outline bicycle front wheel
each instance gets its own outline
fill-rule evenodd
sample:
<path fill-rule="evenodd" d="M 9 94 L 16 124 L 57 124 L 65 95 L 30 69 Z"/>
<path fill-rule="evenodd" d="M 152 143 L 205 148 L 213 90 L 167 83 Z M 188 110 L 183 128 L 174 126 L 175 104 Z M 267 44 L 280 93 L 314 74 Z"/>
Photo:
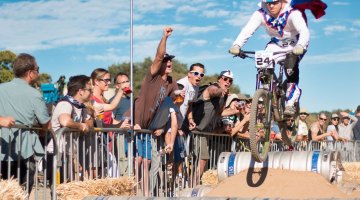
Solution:
<path fill-rule="evenodd" d="M 266 160 L 270 149 L 270 140 L 271 122 L 272 116 L 271 103 L 271 99 L 268 90 L 262 89 L 257 89 L 253 97 L 251 106 L 249 127 L 250 135 L 250 149 L 253 157 L 256 162 L 262 162 Z"/>

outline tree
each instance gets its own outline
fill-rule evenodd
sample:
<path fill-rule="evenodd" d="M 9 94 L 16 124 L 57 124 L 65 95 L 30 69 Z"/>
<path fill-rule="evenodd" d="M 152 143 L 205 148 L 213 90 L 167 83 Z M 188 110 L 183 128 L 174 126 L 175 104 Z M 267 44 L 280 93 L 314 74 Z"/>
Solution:
<path fill-rule="evenodd" d="M 4 68 L 0 70 L 0 83 L 8 82 L 12 80 L 14 77 L 14 76 L 13 72 L 7 69 L 4 69 Z"/>
<path fill-rule="evenodd" d="M 8 50 L 2 50 L 4 51 L 0 51 L 0 83 L 8 82 L 12 80 L 14 76 L 13 72 L 12 71 L 12 65 L 16 57 L 16 54 Z"/>
<path fill-rule="evenodd" d="M 12 65 L 16 57 L 16 54 L 8 50 L 2 50 L 4 51 L 0 51 L 0 63 L 1 69 L 5 69 L 9 70 L 12 69 Z"/>

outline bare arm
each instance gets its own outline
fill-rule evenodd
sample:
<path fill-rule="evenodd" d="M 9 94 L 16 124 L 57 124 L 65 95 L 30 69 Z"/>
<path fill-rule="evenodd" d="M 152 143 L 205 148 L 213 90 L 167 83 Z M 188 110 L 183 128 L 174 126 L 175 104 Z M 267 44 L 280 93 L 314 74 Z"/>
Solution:
<path fill-rule="evenodd" d="M 61 125 L 62 126 L 74 129 L 77 129 L 84 132 L 87 132 L 89 129 L 88 125 L 85 123 L 81 123 L 73 121 L 73 120 L 70 115 L 71 114 L 64 113 L 59 116 L 59 121 Z"/>
<path fill-rule="evenodd" d="M 173 30 L 171 27 L 167 27 L 165 28 L 164 29 L 163 36 L 159 44 L 157 49 L 156 56 L 155 56 L 153 64 L 151 66 L 150 71 L 151 75 L 153 75 L 157 74 L 161 67 L 162 63 L 166 50 L 166 43 L 168 38 L 171 34 Z"/>
<path fill-rule="evenodd" d="M 111 103 L 107 104 L 103 104 L 104 112 L 109 111 L 111 111 L 117 108 L 118 105 L 121 101 L 123 94 L 123 90 L 121 89 L 119 89 L 112 101 Z"/>
<path fill-rule="evenodd" d="M 317 126 L 312 126 L 311 129 L 312 140 L 315 141 L 319 141 L 332 134 L 332 132 L 330 132 L 322 133 L 321 135 L 317 135 L 319 131 L 319 127 Z"/>
<path fill-rule="evenodd" d="M 219 87 L 215 86 L 216 85 L 213 85 L 209 86 L 209 87 L 205 89 L 203 94 L 204 100 L 206 100 L 210 99 L 214 97 L 220 97 L 224 94 L 224 90 Z"/>

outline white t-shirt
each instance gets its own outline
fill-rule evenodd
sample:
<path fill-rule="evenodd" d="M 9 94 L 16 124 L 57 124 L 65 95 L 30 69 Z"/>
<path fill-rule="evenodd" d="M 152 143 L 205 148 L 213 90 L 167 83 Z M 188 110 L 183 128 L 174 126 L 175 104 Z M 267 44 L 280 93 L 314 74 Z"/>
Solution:
<path fill-rule="evenodd" d="M 331 124 L 331 125 L 328 126 L 326 132 L 330 132 L 334 130 L 336 130 L 335 126 Z M 325 140 L 326 139 L 328 141 L 333 141 L 334 140 L 332 136 L 326 136 Z"/>
<path fill-rule="evenodd" d="M 184 86 L 183 90 L 185 90 L 185 95 L 184 102 L 181 104 L 180 109 L 181 114 L 183 118 L 185 118 L 188 111 L 189 105 L 190 102 L 194 102 L 195 101 L 198 94 L 199 87 L 198 86 L 194 86 L 189 82 L 188 77 L 185 77 L 177 81 L 178 84 L 180 84 Z"/>
<path fill-rule="evenodd" d="M 86 120 L 89 120 L 91 116 L 89 114 L 86 109 L 80 109 L 73 106 L 68 102 L 66 101 L 60 101 L 56 106 L 53 112 L 53 114 L 51 120 L 52 130 L 55 132 L 61 128 L 63 128 L 62 127 L 59 120 L 60 115 L 65 114 L 69 114 L 74 121 L 77 122 L 82 122 Z M 65 140 L 65 138 L 63 134 L 58 142 L 58 145 L 60 153 L 64 151 L 63 147 Z M 48 145 L 48 149 L 47 147 L 48 152 L 53 152 L 53 144 L 52 140 L 51 140 Z M 68 139 L 66 140 L 67 142 L 65 143 L 69 143 Z M 73 111 L 74 108 L 74 113 Z"/>
<path fill-rule="evenodd" d="M 303 135 L 307 136 L 308 135 L 308 131 L 309 131 L 306 123 L 300 120 L 299 119 L 298 130 L 297 135 Z"/>

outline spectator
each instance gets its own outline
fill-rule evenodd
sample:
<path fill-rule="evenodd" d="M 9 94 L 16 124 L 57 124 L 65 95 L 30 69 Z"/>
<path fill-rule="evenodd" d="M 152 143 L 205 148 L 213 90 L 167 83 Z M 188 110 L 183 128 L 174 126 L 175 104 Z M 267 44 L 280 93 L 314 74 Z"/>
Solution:
<path fill-rule="evenodd" d="M 358 120 L 356 123 L 356 124 L 353 129 L 354 139 L 355 140 L 360 140 L 360 119 L 359 121 L 360 117 L 360 105 L 359 105 L 356 110 L 356 116 Z"/>
<path fill-rule="evenodd" d="M 340 114 L 342 117 L 342 123 L 338 125 L 339 131 L 338 133 L 340 137 L 348 141 L 350 141 L 354 140 L 353 128 L 354 128 L 358 120 L 355 116 L 351 115 L 348 113 L 344 112 L 340 112 Z M 350 118 L 353 121 L 351 122 L 350 123 Z"/>
<path fill-rule="evenodd" d="M 332 132 L 332 135 L 326 137 L 326 140 L 329 141 L 334 141 L 334 140 L 338 141 L 342 141 L 344 140 L 340 137 L 338 135 L 339 127 L 338 129 L 339 119 L 340 119 L 338 115 L 339 114 L 333 113 L 331 116 L 331 121 L 327 128 L 326 132 Z"/>
<path fill-rule="evenodd" d="M 322 141 L 328 136 L 332 135 L 332 132 L 325 132 L 324 130 L 324 126 L 327 119 L 326 114 L 322 112 L 320 112 L 318 116 L 318 121 L 315 122 L 311 124 L 309 132 L 309 142 L 310 140 L 317 141 Z"/>
<path fill-rule="evenodd" d="M 179 88 L 182 92 L 184 96 L 184 101 L 181 103 L 180 101 L 180 111 L 183 119 L 188 118 L 190 122 L 188 128 L 193 129 L 196 125 L 193 119 L 192 105 L 198 95 L 199 87 L 202 79 L 205 75 L 205 68 L 203 64 L 199 63 L 195 63 L 190 66 L 187 76 L 177 81 Z M 182 164 L 186 155 L 185 148 L 185 144 L 184 134 L 182 130 L 178 130 L 179 135 L 176 137 L 174 147 L 174 160 L 177 167 L 177 177 L 180 182 L 182 178 L 182 170 L 183 172 Z M 178 122 L 178 126 L 181 127 L 183 122 L 182 120 Z"/>
<path fill-rule="evenodd" d="M 157 111 L 166 97 L 174 94 L 174 91 L 178 89 L 176 82 L 170 75 L 172 71 L 172 60 L 175 56 L 166 53 L 166 45 L 168 37 L 172 34 L 173 30 L 170 26 L 163 29 L 163 35 L 158 46 L 155 58 L 144 78 L 138 96 L 134 103 L 135 104 L 134 115 L 134 130 L 148 129 Z M 143 172 L 147 173 L 150 164 L 151 152 L 150 134 L 137 134 L 137 148 L 139 156 L 138 160 L 139 170 L 144 158 L 147 164 L 143 164 Z M 148 175 L 144 175 L 144 183 L 147 183 L 146 179 Z M 130 116 L 128 110 L 124 116 Z M 147 188 L 142 187 L 147 195 Z M 138 171 L 140 175 L 142 170 Z"/>
<path fill-rule="evenodd" d="M 176 135 L 178 131 L 178 122 L 183 121 L 182 116 L 179 109 L 179 105 L 175 106 L 173 102 L 171 97 L 167 96 L 160 106 L 151 123 L 149 129 L 154 131 L 153 140 L 151 147 L 152 150 L 150 174 L 151 188 L 150 192 L 154 192 L 154 190 L 157 185 L 158 175 L 161 165 L 161 156 L 166 156 L 162 152 L 170 154 L 170 156 L 168 156 L 167 163 L 162 163 L 162 164 L 166 164 L 168 178 L 170 178 L 166 180 L 172 179 L 173 167 L 173 161 L 171 152 L 173 151 Z"/>
<path fill-rule="evenodd" d="M 40 92 L 31 86 L 32 84 L 36 82 L 39 76 L 39 67 L 34 57 L 28 54 L 22 53 L 17 56 L 13 64 L 13 69 L 15 77 L 11 82 L 0 84 L 0 113 L 4 116 L 11 116 L 15 119 L 16 123 L 30 127 L 31 127 L 35 124 L 40 124 L 43 130 L 47 132 L 50 127 L 50 117 L 47 108 Z M 19 181 L 21 185 L 28 186 L 27 190 L 30 194 L 34 182 L 34 178 L 36 162 L 44 156 L 45 152 L 39 140 L 39 134 L 33 131 L 13 129 L 11 131 L 8 129 L 2 129 L 1 134 L 1 170 L 2 178 L 6 179 L 13 176 L 17 177 L 17 166 L 20 166 L 20 174 Z M 11 160 L 11 172 L 10 177 L 8 177 L 7 170 L 8 169 L 7 160 Z M 9 142 L 13 148 L 13 151 L 9 152 Z M 21 156 L 20 163 L 17 164 L 18 156 Z M 9 121 L 13 124 L 13 119 Z M 21 155 L 17 155 L 19 151 Z M 29 185 L 25 185 L 27 181 Z"/>
<path fill-rule="evenodd" d="M 0 116 L 0 128 L 2 127 L 6 127 L 8 128 L 14 125 L 15 123 L 15 119 L 12 117 L 4 117 Z"/>
<path fill-rule="evenodd" d="M 120 102 L 115 110 L 113 110 L 113 117 L 115 122 L 124 120 L 129 118 L 124 116 L 124 114 L 130 107 L 131 102 L 131 97 L 130 95 L 132 91 L 130 89 L 130 81 L 128 75 L 122 72 L 120 72 L 115 76 L 114 80 L 114 83 L 117 90 L 122 90 L 124 91 Z M 120 140 L 115 143 L 115 152 L 118 152 L 118 154 L 115 154 L 118 161 L 119 161 L 118 166 L 119 164 L 119 174 L 122 175 L 128 172 L 128 167 L 127 169 L 128 162 L 126 158 L 128 154 L 128 144 L 125 136 L 123 139 L 120 135 L 120 137 L 116 138 Z M 135 155 L 135 143 L 133 143 L 133 155 Z M 112 102 L 116 95 L 114 95 L 108 102 Z M 118 148 L 126 150 L 124 151 L 118 151 L 117 147 Z"/>
<path fill-rule="evenodd" d="M 122 128 L 129 128 L 129 120 L 120 121 L 114 120 L 112 116 L 112 112 L 118 105 L 121 101 L 122 97 L 124 93 L 123 89 L 119 89 L 110 104 L 104 96 L 104 92 L 108 91 L 111 80 L 110 78 L 110 74 L 107 70 L 100 68 L 94 70 L 91 74 L 91 79 L 93 87 L 93 94 L 91 98 L 93 106 L 95 111 L 96 123 L 98 127 L 105 127 L 103 126 L 109 127 L 113 124 L 118 124 Z M 113 132 L 107 132 L 101 135 L 104 136 L 104 143 L 107 144 L 107 149 L 104 151 L 108 153 L 104 157 L 109 159 L 108 166 L 108 172 L 111 177 L 117 177 L 117 163 L 115 157 L 113 153 L 113 143 L 116 144 L 115 140 L 115 136 Z"/>
<path fill-rule="evenodd" d="M 130 107 L 130 93 L 123 92 L 121 100 L 116 109 L 114 110 L 113 111 L 114 118 L 118 121 L 124 120 L 124 114 Z M 130 81 L 128 75 L 124 73 L 120 72 L 115 76 L 114 83 L 117 90 L 123 90 L 126 88 L 130 88 Z M 110 99 L 110 102 L 112 102 L 115 97 L 115 96 Z"/>
<path fill-rule="evenodd" d="M 95 110 L 96 116 L 93 117 L 95 117 L 101 121 L 102 123 L 98 124 L 98 126 L 109 125 L 113 123 L 116 123 L 117 121 L 114 122 L 112 116 L 112 112 L 118 105 L 121 101 L 123 94 L 123 90 L 118 90 L 111 103 L 108 103 L 107 99 L 104 96 L 104 91 L 108 91 L 110 82 L 111 82 L 110 75 L 110 73 L 105 69 L 99 68 L 94 70 L 91 74 L 91 79 L 93 87 L 93 94 L 91 98 L 93 106 Z"/>
<path fill-rule="evenodd" d="M 295 121 L 293 116 L 288 116 L 287 118 L 286 116 L 285 129 L 286 133 L 288 137 L 291 141 L 294 141 L 294 138 L 292 137 L 295 137 L 297 132 L 295 125 Z"/>
<path fill-rule="evenodd" d="M 63 75 L 61 76 L 60 76 L 58 81 L 55 82 L 56 87 L 58 91 L 58 97 L 59 99 L 63 97 L 64 95 L 64 89 L 66 84 L 65 80 L 65 76 Z"/>
<path fill-rule="evenodd" d="M 68 127 L 68 128 L 77 130 L 86 134 L 93 125 L 93 121 L 89 113 L 84 104 L 90 100 L 92 93 L 91 85 L 90 81 L 90 77 L 83 75 L 76 76 L 70 77 L 69 82 L 67 86 L 67 95 L 62 98 L 57 104 L 55 108 L 51 119 L 52 129 L 55 133 L 63 127 Z M 60 155 L 65 151 L 66 155 L 66 158 L 63 158 L 64 163 L 62 163 L 62 167 L 66 165 L 66 177 L 71 177 L 77 171 L 75 167 L 79 166 L 74 163 L 83 164 L 76 160 L 77 154 L 81 157 L 82 153 L 78 154 L 77 150 L 78 149 L 76 140 L 77 141 L 80 135 L 77 132 L 72 134 L 72 138 L 70 138 L 69 132 L 67 132 L 59 138 L 58 144 Z M 71 172 L 70 164 L 70 160 L 72 160 L 74 170 Z M 49 147 L 48 145 L 48 149 L 52 154 L 52 143 L 51 141 Z M 51 162 L 49 162 L 48 169 L 51 169 Z M 72 147 L 70 145 L 72 141 Z M 78 148 L 81 150 L 83 148 Z M 84 164 L 87 166 L 89 164 Z M 72 155 L 70 154 L 72 151 Z"/>
<path fill-rule="evenodd" d="M 204 132 L 213 132 L 216 126 L 216 118 L 220 117 L 225 105 L 226 100 L 228 95 L 229 89 L 233 82 L 233 74 L 230 70 L 226 70 L 221 72 L 218 78 L 217 82 L 209 86 L 205 89 L 203 91 L 194 103 L 193 106 L 193 115 L 196 126 L 194 130 Z M 199 152 L 200 159 L 197 171 L 197 177 L 201 176 L 204 171 L 207 162 L 209 158 L 208 140 L 206 136 L 199 136 L 200 140 L 201 152 Z"/>
<path fill-rule="evenodd" d="M 225 128 L 225 132 L 229 133 L 232 136 L 236 135 L 240 132 L 242 131 L 245 126 L 245 124 L 249 121 L 248 117 L 250 113 L 250 110 L 246 111 L 246 103 L 244 100 L 240 100 L 238 96 L 236 94 L 232 94 L 227 97 L 227 99 L 224 111 L 223 110 L 222 115 L 229 115 L 224 117 L 223 118 L 223 124 L 226 125 L 227 131 Z"/>
<path fill-rule="evenodd" d="M 296 141 L 308 141 L 308 135 L 309 131 L 306 120 L 309 115 L 309 114 L 305 108 L 301 108 L 299 113 L 298 128 L 297 130 Z"/>

